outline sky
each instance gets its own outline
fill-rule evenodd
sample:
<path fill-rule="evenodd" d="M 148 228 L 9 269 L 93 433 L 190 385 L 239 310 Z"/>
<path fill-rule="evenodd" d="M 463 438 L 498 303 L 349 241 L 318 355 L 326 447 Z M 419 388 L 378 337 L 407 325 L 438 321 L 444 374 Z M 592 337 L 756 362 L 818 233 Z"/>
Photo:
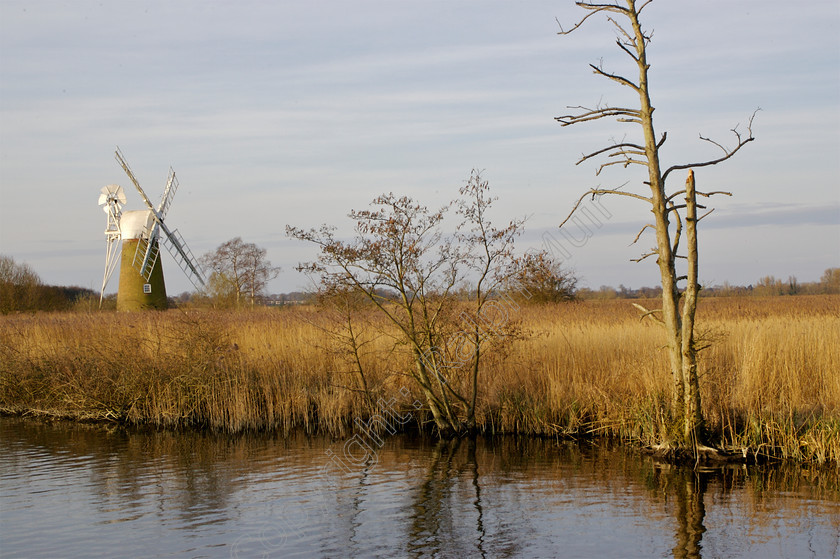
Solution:
<path fill-rule="evenodd" d="M 618 74 L 635 75 L 630 59 L 615 46 L 615 29 L 602 18 L 592 18 L 571 35 L 558 36 L 559 24 L 569 27 L 584 13 L 570 1 L 405 0 L 236 1 L 65 2 L 1 0 L 0 5 L 0 253 L 30 265 L 45 283 L 100 289 L 104 266 L 106 217 L 97 204 L 100 187 L 115 183 L 127 188 L 127 210 L 144 207 L 113 155 L 118 145 L 150 199 L 159 200 L 171 165 L 181 182 L 165 223 L 179 231 L 197 257 L 236 236 L 265 248 L 272 264 L 283 269 L 268 292 L 287 292 L 311 286 L 293 267 L 316 256 L 315 248 L 285 237 L 286 224 L 307 228 L 331 223 L 345 236 L 353 233 L 347 212 L 366 208 L 379 193 L 395 192 L 436 208 L 454 198 L 473 168 L 481 170 L 498 199 L 492 216 L 498 224 L 526 216 L 526 233 L 517 241 L 520 251 L 548 248 L 589 287 L 658 285 L 658 269 L 653 261 L 631 262 L 654 243 L 651 235 L 630 244 L 651 214 L 643 202 L 623 197 L 604 198 L 587 230 L 564 238 L 557 227 L 588 188 L 619 188 L 645 194 L 645 169 L 612 167 L 596 176 L 598 162 L 575 164 L 581 155 L 621 140 L 639 141 L 638 127 L 609 120 L 563 128 L 554 119 L 574 106 L 634 103 L 629 90 L 592 74 L 590 62 Z M 713 198 L 714 213 L 702 221 L 699 234 L 701 283 L 748 285 L 767 275 L 815 282 L 826 268 L 840 266 L 840 4 L 834 0 L 669 0 L 656 0 L 643 11 L 643 26 L 654 34 L 648 52 L 656 131 L 669 133 L 661 154 L 664 167 L 718 158 L 721 150 L 699 136 L 732 146 L 734 128 L 745 135 L 750 115 L 760 107 L 752 126 L 755 140 L 723 165 L 696 169 L 698 190 L 725 190 L 734 196 Z M 193 289 L 167 253 L 162 261 L 170 295 Z M 668 183 L 678 189 L 685 176 L 679 171 Z M 116 274 L 107 291 L 116 291 Z"/>

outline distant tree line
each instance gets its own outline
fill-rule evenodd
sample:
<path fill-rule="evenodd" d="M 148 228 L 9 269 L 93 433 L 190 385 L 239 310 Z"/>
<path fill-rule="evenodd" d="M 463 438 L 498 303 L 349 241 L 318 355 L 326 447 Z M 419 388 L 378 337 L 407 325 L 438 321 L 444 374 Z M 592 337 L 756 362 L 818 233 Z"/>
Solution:
<path fill-rule="evenodd" d="M 87 300 L 91 300 L 97 296 L 92 290 L 80 287 L 73 287 L 45 285 L 35 271 L 27 263 L 16 263 L 12 257 L 0 255 L 0 314 L 6 314 L 16 312 L 49 311 L 59 311 L 70 310 L 82 307 Z"/>
<path fill-rule="evenodd" d="M 760 278 L 756 283 L 745 286 L 732 285 L 728 282 L 718 285 L 701 287 L 701 295 L 707 297 L 750 296 L 781 296 L 827 294 L 840 294 L 840 268 L 830 268 L 825 270 L 819 281 L 800 283 L 795 276 L 789 276 L 786 281 L 770 275 Z M 661 287 L 642 287 L 634 290 L 621 285 L 617 288 L 604 285 L 597 289 L 583 288 L 577 290 L 576 294 L 579 299 L 623 299 L 656 298 L 661 296 Z"/>
<path fill-rule="evenodd" d="M 204 257 L 205 262 L 216 259 L 208 289 L 196 293 L 186 292 L 170 297 L 170 307 L 227 308 L 262 306 L 275 307 L 315 303 L 315 294 L 302 291 L 283 293 L 265 293 L 268 280 L 276 277 L 277 271 L 265 258 L 265 251 L 236 237 Z M 650 299 L 661 297 L 661 287 L 630 288 L 620 285 L 616 288 L 604 285 L 596 289 L 577 287 L 578 278 L 545 252 L 528 253 L 515 260 L 506 290 L 521 303 L 535 304 L 579 300 L 620 299 Z M 98 308 L 98 296 L 93 290 L 81 287 L 46 285 L 28 264 L 15 262 L 11 257 L 0 255 L 0 314 L 41 311 L 91 311 Z M 754 285 L 738 286 L 725 282 L 721 285 L 702 287 L 701 295 L 707 297 L 750 296 L 780 296 L 826 294 L 840 294 L 840 268 L 828 268 L 819 281 L 800 283 L 794 275 L 784 280 L 771 275 L 760 278 Z M 219 255 L 231 254 L 230 248 L 250 255 L 250 266 L 244 268 L 225 265 Z M 115 294 L 106 296 L 102 309 L 115 310 Z M 469 293 L 455 295 L 467 299 Z M 382 298 L 388 298 L 389 294 L 383 291 Z M 242 276 L 237 279 L 235 269 Z"/>

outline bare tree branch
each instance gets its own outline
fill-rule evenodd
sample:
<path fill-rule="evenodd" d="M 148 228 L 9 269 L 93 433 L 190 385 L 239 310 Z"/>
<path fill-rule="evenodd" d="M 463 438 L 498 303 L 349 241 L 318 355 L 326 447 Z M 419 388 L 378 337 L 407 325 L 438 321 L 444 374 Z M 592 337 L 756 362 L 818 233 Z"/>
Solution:
<path fill-rule="evenodd" d="M 576 166 L 583 162 L 600 154 L 614 150 L 623 150 L 616 153 L 624 153 L 623 148 L 632 148 L 640 151 L 636 152 L 627 152 L 640 155 L 645 155 L 644 147 L 633 143 L 619 143 L 596 151 L 582 156 L 576 163 Z"/>
<path fill-rule="evenodd" d="M 683 226 L 681 217 L 679 213 L 675 211 L 674 213 L 676 220 L 676 228 L 672 245 L 671 253 L 675 255 L 678 249 L 681 237 L 682 231 Z M 670 210 L 675 205 L 672 203 L 670 203 L 671 208 L 666 209 L 664 213 L 667 220 L 667 215 Z"/>
<path fill-rule="evenodd" d="M 696 220 L 698 223 L 704 218 L 710 214 L 714 211 L 714 207 L 707 212 L 701 216 Z"/>
<path fill-rule="evenodd" d="M 642 255 L 642 256 L 638 258 L 632 259 L 630 260 L 637 263 L 642 261 L 651 256 L 657 255 L 658 251 L 652 248 L 651 252 L 646 253 Z"/>
<path fill-rule="evenodd" d="M 636 160 L 629 158 L 622 161 L 616 161 L 605 163 L 599 166 L 598 170 L 596 172 L 596 176 L 600 175 L 600 173 L 604 168 L 615 165 L 621 165 L 625 168 L 631 164 L 638 164 L 647 167 L 648 163 L 645 161 Z"/>
<path fill-rule="evenodd" d="M 712 191 L 707 193 L 699 192 L 699 191 L 695 194 L 705 197 L 710 197 L 714 195 L 720 195 L 733 196 L 731 192 L 723 191 Z"/>
<path fill-rule="evenodd" d="M 688 206 L 685 204 L 678 204 L 676 205 L 672 204 L 667 208 L 666 212 L 670 212 L 685 208 Z M 698 204 L 698 205 L 694 206 L 701 209 L 706 209 L 706 207 Z"/>
<path fill-rule="evenodd" d="M 644 8 L 654 0 L 647 0 L 643 5 L 638 8 L 637 9 L 637 15 L 641 13 Z"/>
<path fill-rule="evenodd" d="M 653 228 L 655 231 L 655 225 L 651 224 L 647 224 L 643 226 L 634 239 L 628 246 L 631 246 L 637 242 L 643 233 L 647 228 Z"/>
<path fill-rule="evenodd" d="M 696 194 L 705 197 L 710 197 L 714 195 L 723 195 L 732 196 L 732 193 L 725 191 L 714 191 L 706 193 L 701 192 L 697 191 Z M 686 189 L 682 189 L 673 193 L 666 198 L 666 202 L 670 202 L 674 198 L 678 196 L 686 193 Z M 685 207 L 684 204 L 678 207 Z M 696 207 L 701 207 L 700 205 Z"/>
<path fill-rule="evenodd" d="M 619 13 L 626 15 L 629 13 L 629 10 L 625 7 L 614 4 L 597 4 L 585 2 L 576 2 L 576 5 L 585 9 L 594 10 L 597 12 L 604 11 L 609 11 Z"/>
<path fill-rule="evenodd" d="M 662 312 L 662 309 L 649 310 L 641 305 L 636 303 L 632 303 L 633 306 L 645 313 L 640 316 L 640 321 L 647 317 L 649 317 L 656 322 L 664 326 L 665 322 L 654 314 L 658 312 Z"/>
<path fill-rule="evenodd" d="M 612 116 L 622 116 L 631 118 L 630 122 L 638 122 L 641 117 L 641 111 L 635 109 L 615 107 L 608 107 L 600 109 L 591 109 L 584 107 L 567 107 L 581 109 L 583 112 L 577 115 L 563 115 L 554 118 L 563 126 L 565 126 Z"/>
<path fill-rule="evenodd" d="M 561 23 L 556 19 L 557 23 L 561 30 L 557 35 L 567 35 L 573 32 L 581 26 L 588 19 L 592 16 L 604 11 L 608 11 L 620 13 L 626 12 L 626 8 L 615 5 L 600 5 L 577 2 L 576 4 L 581 7 L 590 10 L 590 12 L 576 23 L 573 27 L 568 30 L 564 30 Z"/>
<path fill-rule="evenodd" d="M 623 43 L 620 39 L 616 39 L 616 44 L 635 61 L 638 63 L 638 58 L 636 54 L 632 52 L 629 48 L 630 45 Z M 619 28 L 622 32 L 626 34 L 626 33 L 620 26 Z"/>
<path fill-rule="evenodd" d="M 700 138 L 720 147 L 724 152 L 723 156 L 716 159 L 703 162 L 680 165 L 675 165 L 667 169 L 662 176 L 663 183 L 672 171 L 679 170 L 716 165 L 732 157 L 745 145 L 755 139 L 752 132 L 752 124 L 755 117 L 760 108 L 757 108 L 749 118 L 748 127 L 748 137 L 743 139 L 741 135 L 737 130 L 737 125 L 732 130 L 736 137 L 737 144 L 733 149 L 729 150 L 717 143 L 701 135 Z"/>
<path fill-rule="evenodd" d="M 647 156 L 646 152 L 642 151 L 632 150 L 620 150 L 608 155 L 608 157 L 616 157 L 621 155 L 626 156 L 632 155 L 636 155 L 644 157 L 648 157 Z"/>
<path fill-rule="evenodd" d="M 630 197 L 642 200 L 649 203 L 653 203 L 651 199 L 638 194 L 612 189 L 591 189 L 580 197 L 566 218 L 561 223 L 558 227 L 561 228 L 568 222 L 586 197 L 591 196 L 594 200 L 594 197 L 606 194 L 612 194 Z"/>
<path fill-rule="evenodd" d="M 617 40 L 618 45 L 624 49 L 624 46 L 631 46 L 635 48 L 635 41 L 634 37 L 630 35 L 618 21 L 614 17 L 607 16 L 607 20 L 611 22 L 625 38 L 627 42 L 625 43 L 618 39 Z M 634 60 L 639 61 L 636 55 L 628 53 Z"/>
<path fill-rule="evenodd" d="M 590 66 L 594 71 L 597 74 L 615 81 L 621 84 L 629 87 L 638 92 L 639 88 L 637 84 L 626 78 L 618 75 L 609 73 L 597 66 L 590 64 Z"/>
<path fill-rule="evenodd" d="M 729 154 L 729 150 L 722 145 L 716 141 L 711 139 L 712 138 L 705 137 L 701 134 L 698 134 L 699 138 L 704 141 L 708 142 L 716 146 L 721 149 L 724 153 L 725 154 Z"/>

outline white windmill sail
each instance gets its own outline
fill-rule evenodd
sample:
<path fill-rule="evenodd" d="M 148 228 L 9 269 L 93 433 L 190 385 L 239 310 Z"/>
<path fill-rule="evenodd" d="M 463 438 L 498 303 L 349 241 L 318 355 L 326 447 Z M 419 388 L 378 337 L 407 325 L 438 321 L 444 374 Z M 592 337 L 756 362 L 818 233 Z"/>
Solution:
<path fill-rule="evenodd" d="M 204 286 L 204 277 L 198 264 L 182 237 L 177 231 L 172 231 L 163 223 L 179 184 L 173 170 L 171 169 L 165 190 L 157 209 L 153 204 L 141 187 L 118 147 L 114 155 L 137 189 L 153 218 L 138 237 L 139 241 L 135 252 L 134 265 L 145 279 L 148 279 L 157 260 L 159 251 L 159 238 L 161 229 L 164 234 L 164 245 L 196 288 Z"/>
<path fill-rule="evenodd" d="M 131 238 L 138 239 L 132 264 L 147 282 L 156 263 L 159 252 L 158 236 L 160 220 L 156 219 L 148 220 L 146 225 L 141 229 L 133 229 Z M 140 194 L 147 206 L 154 210 L 147 196 L 139 184 L 128 164 L 125 160 L 118 147 L 114 155 Z"/>

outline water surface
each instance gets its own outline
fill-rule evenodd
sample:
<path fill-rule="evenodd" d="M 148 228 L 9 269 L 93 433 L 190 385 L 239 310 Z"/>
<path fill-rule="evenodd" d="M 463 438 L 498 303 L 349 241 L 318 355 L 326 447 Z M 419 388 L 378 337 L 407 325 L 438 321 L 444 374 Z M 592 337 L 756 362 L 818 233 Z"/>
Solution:
<path fill-rule="evenodd" d="M 453 557 L 461 559 L 476 557 L 840 557 L 840 493 L 837 470 L 825 472 L 799 467 L 733 467 L 704 471 L 670 467 L 621 448 L 540 440 L 482 439 L 443 443 L 421 437 L 397 436 L 363 442 L 321 437 L 256 435 L 226 436 L 197 432 L 156 431 L 0 418 L 0 557 L 74 557 Z"/>

